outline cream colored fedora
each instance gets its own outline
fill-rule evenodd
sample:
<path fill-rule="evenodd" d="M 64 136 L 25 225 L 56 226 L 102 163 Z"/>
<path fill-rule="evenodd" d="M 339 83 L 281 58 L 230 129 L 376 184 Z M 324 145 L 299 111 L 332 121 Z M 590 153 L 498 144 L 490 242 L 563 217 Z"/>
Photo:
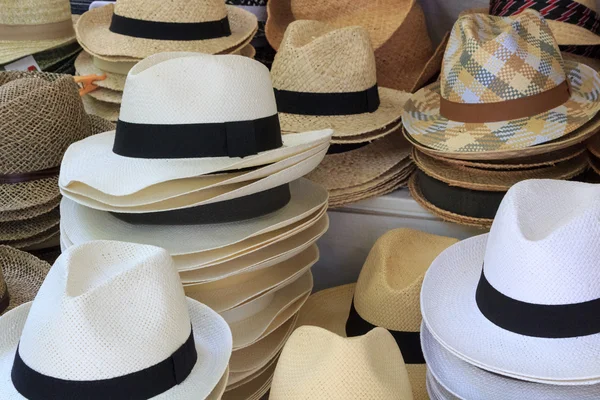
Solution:
<path fill-rule="evenodd" d="M 269 399 L 276 400 L 306 400 L 310 399 L 329 400 L 344 400 L 352 398 L 358 398 L 366 400 L 413 399 L 410 383 L 402 355 L 392 335 L 383 328 L 376 328 L 361 336 L 354 338 L 345 338 L 318 327 L 303 326 L 295 331 L 285 345 L 276 367 Z"/>
<path fill-rule="evenodd" d="M 425 378 L 426 368 L 420 347 L 419 334 L 421 319 L 419 297 L 422 280 L 430 264 L 440 252 L 457 241 L 456 239 L 434 235 L 409 229 L 399 228 L 388 232 L 378 239 L 371 250 L 361 271 L 357 284 L 346 285 L 318 292 L 311 296 L 300 312 L 298 326 L 313 325 L 322 327 L 342 336 L 355 336 L 364 334 L 376 326 L 388 329 L 394 336 L 403 354 L 412 386 L 415 400 L 426 399 Z"/>
<path fill-rule="evenodd" d="M 301 132 L 307 130 L 331 128 L 335 131 L 333 141 L 347 139 L 359 136 L 362 142 L 371 140 L 382 132 L 388 133 L 399 126 L 404 104 L 409 99 L 409 93 L 377 86 L 376 65 L 373 51 L 367 31 L 357 26 L 339 28 L 315 21 L 296 21 L 289 26 L 272 66 L 271 73 L 283 132 L 290 133 Z"/>
<path fill-rule="evenodd" d="M 246 382 L 227 391 L 223 395 L 222 400 L 260 400 L 269 390 L 275 369 L 276 364 L 274 363 Z"/>

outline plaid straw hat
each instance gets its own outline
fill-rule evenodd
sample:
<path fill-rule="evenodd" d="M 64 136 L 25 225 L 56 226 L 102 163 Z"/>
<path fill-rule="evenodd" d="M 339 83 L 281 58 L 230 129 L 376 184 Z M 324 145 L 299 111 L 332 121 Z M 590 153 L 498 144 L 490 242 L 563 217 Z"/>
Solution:
<path fill-rule="evenodd" d="M 301 310 L 297 326 L 312 325 L 322 327 L 342 336 L 355 336 L 365 334 L 376 326 L 388 329 L 394 336 L 402 352 L 413 390 L 413 395 L 416 400 L 426 399 L 425 380 L 425 367 L 420 348 L 419 335 L 421 320 L 419 297 L 421 284 L 426 270 L 439 253 L 457 241 L 456 239 L 429 234 L 414 230 L 402 228 L 389 231 L 377 240 L 370 252 L 361 271 L 356 285 L 352 284 L 325 290 L 312 295 Z"/>
<path fill-rule="evenodd" d="M 536 11 L 527 10 L 513 17 L 497 17 L 481 14 L 470 14 L 459 18 L 452 31 L 444 58 L 440 81 L 424 88 L 414 94 L 405 106 L 403 121 L 406 131 L 415 142 L 441 152 L 462 155 L 472 153 L 520 149 L 549 142 L 575 132 L 570 136 L 582 137 L 594 130 L 584 125 L 596 115 L 600 107 L 600 78 L 594 70 L 582 64 L 564 61 L 547 23 Z"/>
<path fill-rule="evenodd" d="M 276 50 L 281 51 L 284 33 L 295 20 L 317 20 L 339 28 L 354 26 L 362 26 L 368 33 L 377 61 L 377 80 L 381 86 L 407 91 L 412 88 L 432 53 L 432 45 L 428 35 L 424 14 L 417 0 L 386 0 L 382 1 L 360 0 L 349 2 L 339 0 L 319 1 L 293 0 L 270 0 L 267 5 L 268 19 L 265 27 L 267 39 Z M 344 67 L 350 67 L 353 62 L 347 62 Z"/>

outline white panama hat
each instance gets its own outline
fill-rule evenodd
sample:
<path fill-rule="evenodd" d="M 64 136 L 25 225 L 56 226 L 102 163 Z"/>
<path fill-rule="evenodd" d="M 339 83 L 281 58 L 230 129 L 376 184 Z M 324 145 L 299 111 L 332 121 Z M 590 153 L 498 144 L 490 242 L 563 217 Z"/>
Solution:
<path fill-rule="evenodd" d="M 97 241 L 77 246 L 62 254 L 51 269 L 35 300 L 18 307 L 0 318 L 0 391 L 3 400 L 60 398 L 111 399 L 143 398 L 189 400 L 205 399 L 213 391 L 226 371 L 232 348 L 231 333 L 225 321 L 208 307 L 185 296 L 169 255 L 166 251 L 157 247 L 110 241 Z"/>
<path fill-rule="evenodd" d="M 492 372 L 519 379 L 545 383 L 568 385 L 588 385 L 600 382 L 600 321 L 597 310 L 600 297 L 600 270 L 597 266 L 600 254 L 597 242 L 600 235 L 600 186 L 578 182 L 543 180 L 527 180 L 514 185 L 505 195 L 489 233 L 459 242 L 441 253 L 432 264 L 425 277 L 421 294 L 422 317 L 433 337 L 452 354 L 474 365 Z"/>

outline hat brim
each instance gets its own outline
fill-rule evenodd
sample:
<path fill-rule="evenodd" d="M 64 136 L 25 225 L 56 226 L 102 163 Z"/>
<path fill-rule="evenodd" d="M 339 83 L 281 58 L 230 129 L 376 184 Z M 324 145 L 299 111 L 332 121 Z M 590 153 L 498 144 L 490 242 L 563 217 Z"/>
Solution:
<path fill-rule="evenodd" d="M 104 71 L 96 66 L 93 61 L 93 57 L 85 51 L 82 51 L 75 60 L 75 67 L 77 75 L 106 75 L 106 79 L 96 81 L 93 83 L 99 87 L 123 92 L 127 75 Z"/>
<path fill-rule="evenodd" d="M 234 388 L 227 390 L 223 395 L 222 400 L 259 400 L 269 391 L 276 367 L 276 363 L 274 362 L 250 380 Z"/>
<path fill-rule="evenodd" d="M 257 29 L 257 19 L 252 13 L 236 7 L 227 5 L 227 11 L 231 32 L 230 36 L 212 39 L 183 41 L 147 39 L 123 35 L 112 32 L 109 28 L 114 10 L 114 5 L 109 5 L 91 10 L 82 15 L 75 27 L 78 40 L 87 51 L 93 55 L 108 56 L 121 56 L 141 59 L 157 53 L 171 51 L 192 51 L 210 54 L 216 54 L 228 49 L 239 46 L 250 38 Z"/>
<path fill-rule="evenodd" d="M 95 99 L 89 96 L 83 96 L 82 99 L 84 105 L 85 111 L 89 114 L 97 116 L 105 119 L 112 122 L 116 122 L 118 119 L 120 110 L 120 106 L 117 104 L 102 102 Z"/>
<path fill-rule="evenodd" d="M 423 318 L 433 337 L 445 348 L 456 356 L 474 365 L 492 372 L 528 381 L 559 385 L 585 385 L 600 382 L 600 366 L 594 357 L 582 357 L 581 354 L 594 354 L 600 351 L 600 334 L 571 338 L 539 338 L 516 334 L 497 326 L 484 317 L 477 306 L 475 293 L 481 274 L 488 235 L 484 234 L 460 242 L 443 251 L 431 265 L 425 277 L 421 294 L 421 307 Z"/>
<path fill-rule="evenodd" d="M 193 330 L 198 359 L 189 376 L 180 384 L 153 398 L 160 399 L 194 400 L 208 397 L 218 384 L 226 370 L 231 353 L 232 347 L 231 337 L 227 324 L 210 308 L 192 299 L 187 299 L 188 308 Z M 3 333 L 0 338 L 0 389 L 4 400 L 17 400 L 26 399 L 13 387 L 10 376 L 17 346 L 32 303 L 27 303 L 2 316 L 0 320 L 0 328 Z"/>
<path fill-rule="evenodd" d="M 565 61 L 565 69 L 571 88 L 571 98 L 560 106 L 546 112 L 527 118 L 489 123 L 467 123 L 449 120 L 440 114 L 440 81 L 432 84 L 420 90 L 406 103 L 403 118 L 404 129 L 412 139 L 423 146 L 446 153 L 469 153 L 483 157 L 482 152 L 524 149 L 546 143 L 564 136 L 581 128 L 593 118 L 600 109 L 600 77 L 596 71 L 586 65 Z M 585 135 L 586 128 L 578 134 Z"/>
<path fill-rule="evenodd" d="M 97 100 L 102 102 L 115 104 L 120 105 L 122 101 L 123 92 L 106 88 L 100 87 L 86 95 L 89 96 Z"/>
<path fill-rule="evenodd" d="M 18 249 L 29 250 L 35 250 L 49 247 L 53 247 L 56 245 L 54 243 L 59 236 L 59 226 L 54 226 L 49 229 L 40 233 L 35 235 L 28 238 L 11 241 L 5 241 L 2 243 Z"/>
<path fill-rule="evenodd" d="M 58 226 L 60 218 L 58 207 L 56 207 L 47 213 L 29 219 L 16 221 L 2 222 L 0 224 L 0 242 L 7 241 L 25 240 Z"/>

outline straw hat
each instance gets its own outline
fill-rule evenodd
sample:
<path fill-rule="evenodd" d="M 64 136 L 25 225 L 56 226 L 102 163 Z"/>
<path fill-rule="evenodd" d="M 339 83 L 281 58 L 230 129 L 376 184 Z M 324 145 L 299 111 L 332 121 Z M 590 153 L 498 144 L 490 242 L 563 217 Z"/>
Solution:
<path fill-rule="evenodd" d="M 17 59 L 42 51 L 62 46 L 76 40 L 70 9 L 70 4 L 68 0 L 47 0 L 41 3 L 35 0 L 25 0 L 23 1 L 11 1 L 0 8 L 0 59 L 0 64 L 4 64 Z"/>
<path fill-rule="evenodd" d="M 445 55 L 440 81 L 417 91 L 405 105 L 403 123 L 408 134 L 421 145 L 443 152 L 466 153 L 520 149 L 545 143 L 564 136 L 582 127 L 595 116 L 600 107 L 600 79 L 595 71 L 582 64 L 563 61 L 560 51 L 545 20 L 536 11 L 527 10 L 513 17 L 497 17 L 481 14 L 464 15 L 454 25 Z M 525 37 L 521 32 L 529 32 Z"/>
<path fill-rule="evenodd" d="M 305 326 L 297 329 L 292 335 L 284 347 L 276 368 L 271 389 L 270 399 L 275 400 L 316 399 L 327 400 L 355 398 L 384 400 L 389 399 L 412 399 L 411 387 L 402 356 L 392 335 L 383 328 L 376 328 L 362 336 L 351 339 L 341 337 L 324 329 L 316 327 Z"/>
<path fill-rule="evenodd" d="M 97 116 L 112 122 L 117 122 L 119 117 L 119 113 L 120 107 L 118 104 L 108 103 L 102 102 L 88 96 L 83 96 L 82 98 L 85 110 L 88 114 Z"/>
<path fill-rule="evenodd" d="M 26 239 L 30 238 L 36 235 L 56 227 L 57 231 L 60 217 L 58 206 L 49 212 L 29 219 L 18 221 L 11 221 L 0 223 L 0 243 L 7 241 L 12 241 Z"/>
<path fill-rule="evenodd" d="M 266 36 L 273 48 L 281 50 L 284 34 L 294 20 L 318 20 L 339 28 L 358 25 L 367 29 L 377 61 L 377 77 L 380 85 L 407 91 L 412 87 L 432 52 L 432 46 L 428 35 L 423 12 L 417 0 L 389 0 L 374 2 L 368 0 L 356 1 L 350 4 L 338 0 L 325 2 L 316 1 L 282 0 L 272 0 L 267 3 L 268 17 L 266 28 Z"/>
<path fill-rule="evenodd" d="M 142 59 L 156 53 L 171 51 L 193 51 L 213 54 L 237 47 L 249 39 L 257 31 L 257 18 L 249 12 L 230 6 L 226 6 L 223 1 L 213 0 L 204 0 L 193 3 L 183 0 L 177 0 L 166 3 L 156 0 L 120 0 L 114 5 L 110 4 L 106 6 L 88 11 L 82 15 L 76 26 L 77 37 L 82 46 L 89 53 L 99 57 L 122 56 Z"/>
<path fill-rule="evenodd" d="M 168 253 L 160 248 L 119 242 L 103 241 L 87 243 L 69 250 L 57 260 L 33 302 L 21 306 L 0 318 L 0 325 L 4 334 L 0 341 L 0 389 L 5 399 L 43 399 L 67 396 L 79 398 L 122 397 L 124 393 L 141 398 L 180 399 L 206 398 L 222 378 L 231 354 L 231 336 L 225 321 L 211 309 L 191 299 L 186 299 Z M 99 334 L 114 331 L 120 334 Z"/>
<path fill-rule="evenodd" d="M 0 246 L 0 315 L 27 302 L 32 301 L 43 282 L 50 268 L 49 264 L 28 253 L 6 246 Z"/>
<path fill-rule="evenodd" d="M 557 384 L 588 385 L 600 381 L 600 368 L 592 355 L 598 351 L 600 337 L 595 319 L 586 313 L 586 305 L 597 301 L 595 256 L 597 251 L 594 241 L 596 236 L 600 192 L 597 185 L 551 180 L 527 180 L 514 185 L 507 193 L 499 209 L 489 234 L 474 237 L 456 244 L 444 252 L 433 262 L 424 280 L 421 297 L 423 318 L 433 337 L 456 356 L 486 370 L 519 379 Z"/>
<path fill-rule="evenodd" d="M 443 250 L 458 240 L 408 229 L 402 228 L 389 231 L 377 240 L 365 261 L 356 285 L 346 285 L 318 292 L 310 297 L 300 313 L 298 326 L 313 325 L 322 327 L 342 336 L 354 336 L 366 333 L 376 325 L 390 330 L 396 338 L 404 356 L 415 399 L 426 399 L 425 382 L 425 366 L 421 354 L 418 336 L 421 320 L 419 301 L 420 288 L 425 272 L 435 257 Z"/>
<path fill-rule="evenodd" d="M 70 43 L 54 48 L 37 52 L 31 55 L 41 71 L 58 73 L 58 70 L 72 66 L 74 64 L 70 61 L 81 52 L 81 46 L 75 41 L 70 42 Z M 11 70 L 16 68 L 11 66 L 12 62 L 4 63 L 5 64 L 0 63 L 0 70 Z M 16 61 L 18 64 L 19 60 Z"/>
<path fill-rule="evenodd" d="M 223 395 L 222 400 L 260 400 L 269 391 L 276 365 L 276 363 L 272 363 L 269 367 L 265 369 L 248 381 L 232 389 L 226 391 Z"/>
<path fill-rule="evenodd" d="M 365 29 L 356 26 L 337 29 L 330 25 L 315 21 L 297 21 L 290 25 L 273 63 L 271 73 L 283 132 L 299 132 L 309 129 L 323 129 L 327 127 L 334 129 L 335 138 L 346 138 L 361 135 L 361 141 L 366 141 L 383 131 L 387 133 L 398 126 L 404 104 L 409 97 L 408 93 L 377 86 L 376 65 L 368 33 Z"/>

